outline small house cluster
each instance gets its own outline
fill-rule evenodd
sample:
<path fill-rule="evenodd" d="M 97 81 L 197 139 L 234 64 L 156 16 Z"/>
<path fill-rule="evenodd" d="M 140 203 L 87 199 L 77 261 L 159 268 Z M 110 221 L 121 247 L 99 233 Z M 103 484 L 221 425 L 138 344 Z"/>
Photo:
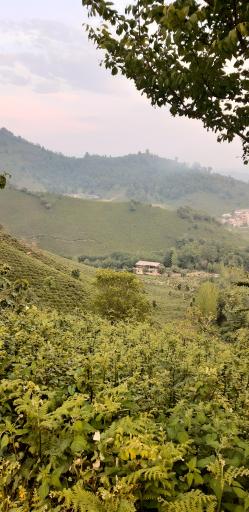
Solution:
<path fill-rule="evenodd" d="M 133 269 L 135 274 L 140 275 L 150 275 L 157 276 L 161 275 L 164 267 L 163 266 L 160 262 L 149 261 L 139 260 L 135 265 L 134 269 Z"/>
<path fill-rule="evenodd" d="M 248 227 L 249 225 L 249 209 L 242 209 L 240 210 L 236 210 L 232 213 L 226 213 L 222 215 L 221 221 L 223 224 L 227 224 L 232 226 L 235 227 Z"/>

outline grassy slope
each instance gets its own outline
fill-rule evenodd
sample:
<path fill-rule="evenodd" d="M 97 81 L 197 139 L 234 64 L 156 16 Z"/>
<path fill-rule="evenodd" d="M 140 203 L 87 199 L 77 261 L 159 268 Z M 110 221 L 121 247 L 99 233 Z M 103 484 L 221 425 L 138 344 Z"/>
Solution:
<path fill-rule="evenodd" d="M 165 276 L 157 277 L 145 276 L 141 278 L 144 284 L 147 295 L 151 303 L 156 302 L 155 308 L 152 309 L 154 319 L 161 324 L 177 319 L 183 319 L 186 312 L 190 304 L 193 293 L 196 287 L 193 288 L 187 293 L 184 284 L 184 290 L 178 290 L 177 285 L 180 282 L 187 282 L 187 278 L 172 278 L 170 279 Z"/>
<path fill-rule="evenodd" d="M 85 269 L 83 279 L 79 281 L 71 277 L 71 271 L 76 265 L 59 258 L 45 253 L 39 250 L 34 250 L 22 244 L 2 231 L 0 231 L 0 263 L 7 263 L 11 269 L 8 279 L 13 280 L 23 278 L 29 281 L 31 290 L 37 303 L 48 308 L 57 308 L 63 311 L 71 311 L 77 307 L 85 309 L 86 307 L 89 295 L 89 286 L 91 279 L 91 271 L 87 268 Z"/>
<path fill-rule="evenodd" d="M 0 204 L 0 221 L 10 233 L 29 242 L 35 242 L 44 249 L 65 256 L 76 257 L 80 255 L 107 255 L 114 251 L 126 252 L 137 256 L 156 259 L 163 256 L 166 249 L 174 245 L 175 240 L 186 235 L 195 238 L 226 240 L 233 244 L 241 243 L 240 238 L 235 236 L 216 223 L 212 222 L 201 221 L 194 223 L 187 219 L 180 218 L 175 211 L 140 204 L 136 207 L 136 211 L 130 211 L 130 203 L 118 203 L 99 201 L 81 200 L 51 195 L 46 195 L 46 199 L 51 205 L 51 209 L 46 209 L 39 198 L 19 191 L 7 189 L 1 193 Z"/>

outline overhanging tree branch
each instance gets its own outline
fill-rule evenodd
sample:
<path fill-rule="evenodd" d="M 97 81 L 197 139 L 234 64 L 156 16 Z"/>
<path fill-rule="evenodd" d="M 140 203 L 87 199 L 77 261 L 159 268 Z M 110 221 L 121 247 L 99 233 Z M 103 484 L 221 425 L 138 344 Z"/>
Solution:
<path fill-rule="evenodd" d="M 248 133 L 249 119 L 248 105 L 249 101 L 248 55 L 249 49 L 249 2 L 242 0 L 215 1 L 211 0 L 177 0 L 165 5 L 164 0 L 136 0 L 126 8 L 125 15 L 116 10 L 112 3 L 104 0 L 81 0 L 91 16 L 99 16 L 102 21 L 97 28 L 88 27 L 90 37 L 98 47 L 105 51 L 104 65 L 114 74 L 121 73 L 134 81 L 138 90 L 147 95 L 152 104 L 160 106 L 169 105 L 172 114 L 202 120 L 205 127 L 217 133 L 219 141 L 224 140 L 231 141 L 235 136 L 239 136 L 242 142 L 244 163 L 248 163 L 249 155 Z"/>

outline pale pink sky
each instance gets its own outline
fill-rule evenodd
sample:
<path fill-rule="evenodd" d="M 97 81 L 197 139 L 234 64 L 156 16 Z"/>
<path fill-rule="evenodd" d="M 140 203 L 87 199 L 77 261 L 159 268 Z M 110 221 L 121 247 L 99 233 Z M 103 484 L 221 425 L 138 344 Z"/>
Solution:
<path fill-rule="evenodd" d="M 83 29 L 84 13 L 80 0 L 44 0 L 40 2 L 32 0 L 12 0 L 1 5 L 0 22 L 1 33 L 0 50 L 0 127 L 4 126 L 15 133 L 54 150 L 73 155 L 81 155 L 86 152 L 113 155 L 124 154 L 147 149 L 162 156 L 173 158 L 177 156 L 180 160 L 192 163 L 196 161 L 216 169 L 243 169 L 240 159 L 241 149 L 238 140 L 232 144 L 218 144 L 214 135 L 206 132 L 200 123 L 183 119 L 174 119 L 166 109 L 153 109 L 147 99 L 140 96 L 132 84 L 124 79 L 110 76 L 108 72 L 99 66 L 101 56 L 87 39 Z"/>

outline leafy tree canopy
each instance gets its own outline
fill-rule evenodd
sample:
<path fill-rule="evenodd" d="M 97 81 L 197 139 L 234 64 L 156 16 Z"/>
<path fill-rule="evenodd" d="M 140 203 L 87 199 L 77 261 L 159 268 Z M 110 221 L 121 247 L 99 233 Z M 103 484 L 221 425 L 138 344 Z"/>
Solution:
<path fill-rule="evenodd" d="M 94 302 L 94 307 L 97 313 L 106 318 L 114 322 L 118 321 L 127 320 L 143 321 L 148 314 L 150 308 L 147 300 L 145 296 L 142 284 L 134 274 L 125 271 L 119 272 L 111 270 L 99 270 L 96 275 L 96 284 L 95 282 L 97 293 Z"/>
<path fill-rule="evenodd" d="M 90 37 L 98 47 L 105 50 L 104 64 L 114 75 L 120 72 L 128 78 L 134 80 L 137 89 L 147 95 L 152 104 L 160 107 L 169 104 L 171 114 L 201 120 L 206 128 L 218 134 L 218 141 L 232 141 L 236 135 L 240 137 L 243 147 L 243 161 L 248 164 L 249 148 L 249 130 L 248 126 L 249 112 L 249 74 L 247 66 L 249 51 L 249 4 L 247 0 L 180 0 L 165 4 L 165 0 L 136 0 L 127 6 L 123 14 L 112 2 L 104 0 L 81 0 L 91 17 L 99 16 L 103 22 L 99 25 L 87 26 Z"/>
<path fill-rule="evenodd" d="M 197 305 L 201 313 L 204 315 L 216 317 L 217 313 L 218 301 L 219 291 L 215 284 L 211 282 L 204 282 L 200 287 L 197 296 Z"/>

